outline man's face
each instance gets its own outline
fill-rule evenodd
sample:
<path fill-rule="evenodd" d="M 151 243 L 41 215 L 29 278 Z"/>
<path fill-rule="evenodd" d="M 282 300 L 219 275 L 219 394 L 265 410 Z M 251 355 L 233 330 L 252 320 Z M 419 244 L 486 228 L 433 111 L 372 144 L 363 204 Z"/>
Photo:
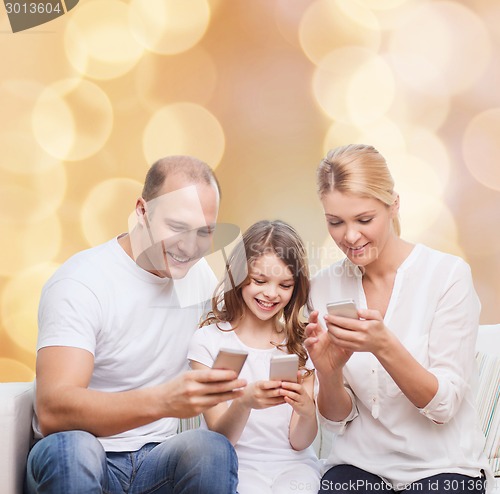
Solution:
<path fill-rule="evenodd" d="M 140 227 L 140 247 L 131 232 L 131 238 L 134 257 L 140 266 L 158 276 L 179 279 L 184 277 L 192 266 L 210 250 L 214 230 L 218 211 L 219 201 L 218 193 L 214 186 L 202 183 L 194 184 L 181 175 L 168 176 L 165 184 L 158 197 L 146 203 L 139 199 L 136 210 Z"/>

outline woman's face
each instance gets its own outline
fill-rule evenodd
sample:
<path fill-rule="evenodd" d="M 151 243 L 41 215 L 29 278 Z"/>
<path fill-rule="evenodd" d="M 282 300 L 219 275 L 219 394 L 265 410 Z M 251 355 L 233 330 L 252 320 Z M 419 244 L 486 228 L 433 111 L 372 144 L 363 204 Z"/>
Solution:
<path fill-rule="evenodd" d="M 323 196 L 321 200 L 325 213 L 329 233 L 337 245 L 353 263 L 359 266 L 366 266 L 379 258 L 388 240 L 394 233 L 392 225 L 393 218 L 398 214 L 397 205 L 387 206 L 379 200 L 333 190 Z"/>

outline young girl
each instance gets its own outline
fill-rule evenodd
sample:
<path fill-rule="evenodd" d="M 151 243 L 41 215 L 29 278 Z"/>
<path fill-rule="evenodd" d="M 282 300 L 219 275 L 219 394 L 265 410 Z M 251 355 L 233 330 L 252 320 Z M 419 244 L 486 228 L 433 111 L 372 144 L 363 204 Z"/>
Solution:
<path fill-rule="evenodd" d="M 319 464 L 311 445 L 317 433 L 316 411 L 313 396 L 314 373 L 307 361 L 307 353 L 302 345 L 305 326 L 299 319 L 300 310 L 308 301 L 309 289 L 308 270 L 304 245 L 294 229 L 282 221 L 260 221 L 249 228 L 243 235 L 243 242 L 238 245 L 229 257 L 227 274 L 217 289 L 212 302 L 212 311 L 204 324 L 210 324 L 199 329 L 193 337 L 188 354 L 193 369 L 203 369 L 211 367 L 221 347 L 248 351 L 248 356 L 240 376 L 248 382 L 243 396 L 231 402 L 218 405 L 204 412 L 204 419 L 209 429 L 225 435 L 235 447 L 239 462 L 238 494 L 305 492 L 316 493 L 319 487 Z M 296 353 L 299 359 L 298 383 L 269 381 L 271 356 Z"/>

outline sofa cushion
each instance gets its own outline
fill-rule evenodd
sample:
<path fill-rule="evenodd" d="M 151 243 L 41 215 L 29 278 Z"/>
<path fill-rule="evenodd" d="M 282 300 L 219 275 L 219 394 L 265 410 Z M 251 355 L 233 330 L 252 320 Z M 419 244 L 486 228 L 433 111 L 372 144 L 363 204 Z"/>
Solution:
<path fill-rule="evenodd" d="M 485 453 L 488 457 L 490 463 L 495 476 L 500 476 L 500 405 L 499 401 L 500 393 L 500 358 L 492 354 L 486 354 L 482 352 L 477 352 L 476 357 L 479 368 L 479 377 L 478 388 L 476 397 L 478 413 L 481 426 L 486 438 Z"/>

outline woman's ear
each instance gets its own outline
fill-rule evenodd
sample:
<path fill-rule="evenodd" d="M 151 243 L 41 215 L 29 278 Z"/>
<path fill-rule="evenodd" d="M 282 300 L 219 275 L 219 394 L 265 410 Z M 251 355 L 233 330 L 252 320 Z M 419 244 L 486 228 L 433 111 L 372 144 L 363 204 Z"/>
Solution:
<path fill-rule="evenodd" d="M 393 194 L 393 198 L 394 197 L 391 207 L 391 214 L 394 219 L 399 213 L 400 201 L 399 193 L 398 195 L 395 191 Z"/>

